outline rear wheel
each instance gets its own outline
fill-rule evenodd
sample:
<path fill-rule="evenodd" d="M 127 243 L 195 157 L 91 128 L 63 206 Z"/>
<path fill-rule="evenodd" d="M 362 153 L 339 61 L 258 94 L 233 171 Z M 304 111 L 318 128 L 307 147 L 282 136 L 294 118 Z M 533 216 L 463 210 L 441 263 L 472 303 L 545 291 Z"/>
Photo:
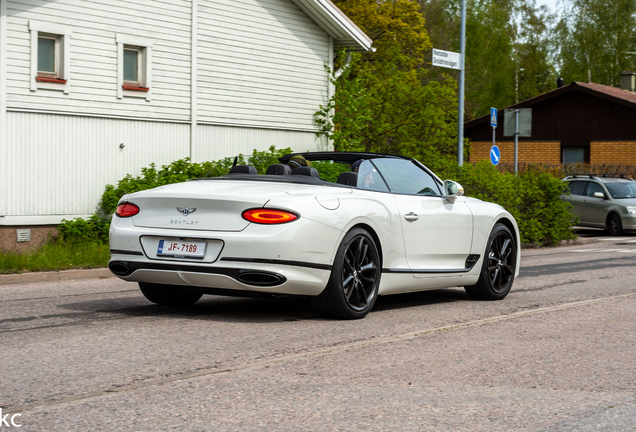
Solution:
<path fill-rule="evenodd" d="M 377 299 L 381 273 L 379 254 L 373 239 L 365 229 L 355 228 L 346 234 L 338 249 L 329 281 L 327 287 L 319 296 L 312 298 L 312 305 L 316 311 L 323 315 L 341 319 L 359 319 L 365 317 L 372 309 Z"/>
<path fill-rule="evenodd" d="M 622 223 L 621 219 L 619 215 L 615 213 L 611 213 L 608 217 L 607 222 L 607 228 L 608 233 L 612 236 L 619 236 L 623 234 L 623 230 Z"/>
<path fill-rule="evenodd" d="M 178 286 L 139 282 L 140 289 L 145 297 L 150 301 L 159 305 L 176 306 L 186 306 L 196 303 L 203 295 L 194 291 L 190 291 Z"/>
<path fill-rule="evenodd" d="M 477 284 L 464 287 L 467 293 L 472 299 L 487 300 L 499 300 L 505 298 L 512 286 L 515 274 L 517 258 L 517 248 L 515 243 L 515 239 L 509 228 L 502 224 L 496 224 L 489 237 L 487 244 L 481 272 Z"/>

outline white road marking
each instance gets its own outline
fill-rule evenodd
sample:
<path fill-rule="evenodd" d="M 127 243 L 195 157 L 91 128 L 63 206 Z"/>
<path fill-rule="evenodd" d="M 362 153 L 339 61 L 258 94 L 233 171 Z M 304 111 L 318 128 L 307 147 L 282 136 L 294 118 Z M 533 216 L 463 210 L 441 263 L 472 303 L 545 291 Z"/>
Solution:
<path fill-rule="evenodd" d="M 620 252 L 625 253 L 632 252 L 636 252 L 636 249 L 582 249 L 580 250 L 574 250 L 571 252 L 577 252 L 581 253 L 586 252 Z"/>

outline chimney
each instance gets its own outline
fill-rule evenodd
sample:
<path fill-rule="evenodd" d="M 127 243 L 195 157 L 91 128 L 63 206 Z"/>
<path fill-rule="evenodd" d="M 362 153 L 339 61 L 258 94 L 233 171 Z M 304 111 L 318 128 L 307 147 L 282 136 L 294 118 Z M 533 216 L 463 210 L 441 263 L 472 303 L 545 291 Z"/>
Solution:
<path fill-rule="evenodd" d="M 557 86 L 557 88 L 561 88 L 564 84 L 564 79 L 561 77 L 559 77 L 556 82 Z"/>
<path fill-rule="evenodd" d="M 636 91 L 635 80 L 636 82 L 635 77 L 636 75 L 631 71 L 623 71 L 621 74 L 621 88 L 628 91 L 632 92 Z"/>

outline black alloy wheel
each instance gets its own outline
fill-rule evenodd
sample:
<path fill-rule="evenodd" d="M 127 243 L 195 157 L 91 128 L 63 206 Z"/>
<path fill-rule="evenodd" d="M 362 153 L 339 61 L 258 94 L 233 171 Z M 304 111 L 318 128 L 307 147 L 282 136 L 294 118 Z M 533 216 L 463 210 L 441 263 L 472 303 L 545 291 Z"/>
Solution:
<path fill-rule="evenodd" d="M 619 215 L 615 213 L 611 213 L 608 217 L 607 222 L 607 229 L 608 233 L 612 236 L 619 236 L 623 234 L 622 222 Z"/>
<path fill-rule="evenodd" d="M 381 271 L 379 255 L 374 241 L 367 231 L 360 228 L 355 228 L 346 235 L 338 250 L 328 285 L 320 295 L 312 299 L 313 306 L 320 313 L 327 316 L 343 319 L 360 319 L 367 315 L 373 307 L 377 299 Z"/>
<path fill-rule="evenodd" d="M 471 298 L 483 300 L 499 300 L 505 298 L 511 288 L 514 281 L 517 259 L 517 248 L 514 236 L 506 226 L 502 224 L 497 224 L 492 231 L 487 244 L 486 255 L 482 267 L 481 273 L 477 284 L 465 287 L 466 291 Z"/>

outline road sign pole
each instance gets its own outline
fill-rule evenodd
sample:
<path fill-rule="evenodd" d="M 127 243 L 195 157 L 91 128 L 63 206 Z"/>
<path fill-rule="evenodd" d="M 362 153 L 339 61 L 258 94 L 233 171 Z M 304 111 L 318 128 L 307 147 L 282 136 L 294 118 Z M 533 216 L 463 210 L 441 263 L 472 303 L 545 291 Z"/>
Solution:
<path fill-rule="evenodd" d="M 460 57 L 461 65 L 459 77 L 458 125 L 458 165 L 463 167 L 463 158 L 464 120 L 464 97 L 465 51 L 465 38 L 466 16 L 466 0 L 461 0 L 461 19 L 460 42 Z"/>
<path fill-rule="evenodd" d="M 519 113 L 520 113 L 519 109 L 517 109 L 513 112 L 515 112 L 515 134 L 514 132 L 515 140 L 515 145 L 514 166 L 514 170 L 515 176 L 517 176 L 518 168 L 518 148 L 519 126 Z"/>

